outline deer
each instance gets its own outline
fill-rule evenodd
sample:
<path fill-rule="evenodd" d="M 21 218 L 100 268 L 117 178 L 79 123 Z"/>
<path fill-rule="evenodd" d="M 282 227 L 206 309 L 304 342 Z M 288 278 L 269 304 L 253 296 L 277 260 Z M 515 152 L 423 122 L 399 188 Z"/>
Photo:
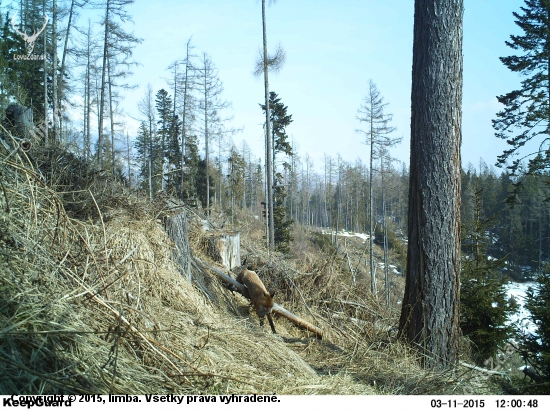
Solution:
<path fill-rule="evenodd" d="M 18 34 L 22 37 L 25 42 L 25 47 L 28 55 L 30 56 L 34 50 L 34 46 L 35 42 L 38 37 L 44 30 L 49 20 L 47 15 L 45 15 L 45 19 L 44 24 L 40 30 L 36 31 L 30 36 L 25 32 L 22 32 L 18 30 L 15 24 L 15 20 L 17 15 L 17 11 L 13 17 L 11 23 L 12 27 L 15 31 Z"/>
<path fill-rule="evenodd" d="M 276 332 L 272 316 L 272 311 L 274 304 L 274 298 L 275 293 L 269 293 L 256 273 L 256 272 L 247 269 L 243 269 L 238 275 L 236 280 L 246 286 L 246 292 L 245 296 L 249 298 L 260 320 L 260 326 L 264 326 L 264 318 L 267 316 L 272 331 L 275 335 Z"/>

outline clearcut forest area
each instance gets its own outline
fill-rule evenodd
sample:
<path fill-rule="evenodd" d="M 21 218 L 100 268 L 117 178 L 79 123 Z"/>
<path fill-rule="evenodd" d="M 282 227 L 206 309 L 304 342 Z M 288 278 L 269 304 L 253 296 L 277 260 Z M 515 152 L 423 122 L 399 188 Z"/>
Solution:
<path fill-rule="evenodd" d="M 490 104 L 471 105 L 475 72 L 467 53 L 476 54 L 469 30 L 485 6 L 461 0 L 405 0 L 387 30 L 403 30 L 404 36 L 390 36 L 384 27 L 362 23 L 389 20 L 388 6 L 367 2 L 352 13 L 351 6 L 282 1 L 187 2 L 174 6 L 129 0 L 3 0 L 0 11 L 0 394 L 223 395 L 550 395 L 550 45 L 548 41 L 550 4 L 542 0 L 517 0 L 499 24 L 511 31 L 497 40 L 505 49 L 495 61 L 501 71 L 485 87 L 497 87 Z M 375 27 L 381 33 L 363 49 L 356 42 Z M 385 62 L 378 56 L 403 45 L 407 48 Z M 480 147 L 471 158 L 471 139 Z M 487 146 L 503 147 L 494 157 Z"/>

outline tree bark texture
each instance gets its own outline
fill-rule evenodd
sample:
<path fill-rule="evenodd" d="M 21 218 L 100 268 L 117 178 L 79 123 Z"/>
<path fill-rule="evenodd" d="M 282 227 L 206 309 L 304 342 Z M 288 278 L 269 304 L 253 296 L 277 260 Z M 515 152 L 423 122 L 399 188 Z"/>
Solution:
<path fill-rule="evenodd" d="M 17 104 L 11 104 L 6 108 L 5 115 L 5 121 L 1 123 L 9 132 L 21 139 L 28 139 L 35 135 L 31 132 L 34 126 L 33 121 L 33 115 L 32 108 L 28 108 Z M 12 143 L 10 138 L 9 142 Z"/>
<path fill-rule="evenodd" d="M 187 223 L 185 209 L 180 214 L 166 218 L 165 223 L 165 229 L 169 237 L 175 243 L 176 249 L 174 252 L 174 258 L 176 262 L 181 268 L 183 276 L 189 281 L 192 281 L 191 262 L 192 257 L 188 240 Z"/>
<path fill-rule="evenodd" d="M 463 0 L 415 0 L 413 59 L 410 178 L 409 197 L 407 277 L 399 329 L 400 335 L 419 347 L 425 356 L 425 366 L 440 369 L 456 364 L 458 357 L 459 315 L 460 229 L 460 167 L 462 76 L 462 34 Z"/>

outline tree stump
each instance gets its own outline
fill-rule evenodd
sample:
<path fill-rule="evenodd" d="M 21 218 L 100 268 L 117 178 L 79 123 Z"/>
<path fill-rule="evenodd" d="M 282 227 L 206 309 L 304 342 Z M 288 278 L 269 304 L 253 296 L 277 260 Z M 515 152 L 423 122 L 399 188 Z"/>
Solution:
<path fill-rule="evenodd" d="M 6 129 L 11 132 L 16 137 L 28 139 L 30 136 L 30 132 L 33 127 L 33 114 L 32 109 L 15 104 L 10 104 L 6 110 L 5 117 Z"/>
<path fill-rule="evenodd" d="M 241 265 L 240 244 L 240 232 L 213 232 L 209 235 L 207 249 L 211 258 L 225 266 L 229 270 Z"/>
<path fill-rule="evenodd" d="M 188 282 L 192 280 L 191 263 L 192 256 L 191 255 L 189 244 L 187 228 L 187 222 L 185 210 L 182 210 L 182 212 L 174 216 L 167 216 L 165 219 L 165 230 L 172 241 L 174 241 L 176 248 L 174 252 L 174 258 L 177 264 L 180 266 L 182 275 L 187 278 Z"/>

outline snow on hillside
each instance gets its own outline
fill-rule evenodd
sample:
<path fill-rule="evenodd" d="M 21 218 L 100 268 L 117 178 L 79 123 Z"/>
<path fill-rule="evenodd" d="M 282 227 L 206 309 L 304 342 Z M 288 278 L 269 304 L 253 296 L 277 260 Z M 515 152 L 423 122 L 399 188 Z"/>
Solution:
<path fill-rule="evenodd" d="M 337 236 L 342 237 L 356 237 L 360 239 L 364 242 L 369 239 L 369 235 L 368 234 L 358 233 L 354 233 L 343 230 L 339 230 L 341 231 L 338 231 Z M 322 230 L 321 234 L 328 234 L 332 236 L 334 236 L 335 232 L 334 231 L 326 230 Z M 374 236 L 373 239 L 374 241 Z"/>
<path fill-rule="evenodd" d="M 528 282 L 522 283 L 512 282 L 507 285 L 507 295 L 509 299 L 513 294 L 519 306 L 518 313 L 512 316 L 509 322 L 515 324 L 519 328 L 520 332 L 534 334 L 536 331 L 536 326 L 527 318 L 530 314 L 528 310 L 523 306 L 525 301 L 526 293 L 527 289 L 536 285 L 536 282 Z"/>

